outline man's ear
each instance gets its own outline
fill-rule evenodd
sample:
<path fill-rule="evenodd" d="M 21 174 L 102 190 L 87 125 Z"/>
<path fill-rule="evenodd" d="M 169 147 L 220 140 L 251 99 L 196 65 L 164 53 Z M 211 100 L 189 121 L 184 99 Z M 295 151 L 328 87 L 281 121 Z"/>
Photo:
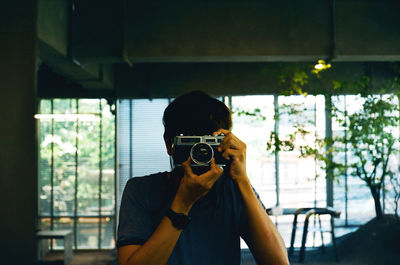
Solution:
<path fill-rule="evenodd" d="M 168 155 L 172 155 L 173 154 L 172 141 L 169 137 L 168 139 L 164 134 L 164 140 L 166 147 Z"/>

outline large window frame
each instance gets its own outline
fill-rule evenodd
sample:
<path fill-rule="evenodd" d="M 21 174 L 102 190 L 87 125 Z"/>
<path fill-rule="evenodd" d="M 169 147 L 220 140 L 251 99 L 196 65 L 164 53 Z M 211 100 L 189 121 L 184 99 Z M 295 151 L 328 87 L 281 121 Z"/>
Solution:
<path fill-rule="evenodd" d="M 50 104 L 50 111 L 42 111 L 36 116 L 39 124 L 38 128 L 46 127 L 41 123 L 49 123 L 49 132 L 38 130 L 41 144 L 46 136 L 50 141 L 49 146 L 50 156 L 49 161 L 43 161 L 42 156 L 43 147 L 39 147 L 39 156 L 41 163 L 39 163 L 39 191 L 41 195 L 38 199 L 38 223 L 40 229 L 69 229 L 73 231 L 75 249 L 111 249 L 115 247 L 116 229 L 116 197 L 117 193 L 116 186 L 117 181 L 116 166 L 116 150 L 115 137 L 111 135 L 113 142 L 104 142 L 106 139 L 104 134 L 110 131 L 104 132 L 104 122 L 108 122 L 111 130 L 111 134 L 115 134 L 115 118 L 109 113 L 106 101 L 102 99 L 90 99 L 98 102 L 98 111 L 92 112 L 80 111 L 80 101 L 89 99 L 42 99 L 41 104 Z M 75 152 L 71 152 L 71 162 L 73 169 L 69 174 L 73 179 L 70 190 L 74 190 L 67 196 L 73 196 L 73 205 L 68 205 L 73 211 L 56 213 L 54 204 L 61 203 L 56 196 L 57 184 L 61 184 L 63 180 L 57 180 L 55 164 L 57 157 L 55 153 L 55 144 L 57 137 L 56 122 L 68 123 L 67 128 L 74 128 L 74 139 L 68 143 Z M 88 120 L 88 126 L 92 126 L 98 141 L 95 149 L 98 155 L 96 168 L 92 169 L 91 174 L 97 175 L 96 179 L 97 193 L 97 206 L 90 213 L 86 213 L 77 205 L 83 202 L 78 198 L 78 193 L 85 192 L 81 185 L 87 185 L 90 189 L 90 184 L 80 183 L 80 179 L 84 181 L 80 175 L 84 165 L 80 156 L 80 144 L 86 139 L 82 139 L 82 130 L 85 126 L 84 120 Z M 49 210 L 44 210 L 42 197 L 47 195 L 43 192 L 45 177 L 46 173 L 50 183 L 45 188 L 50 190 L 49 199 Z M 97 226 L 97 233 L 93 233 L 89 241 L 97 241 L 96 243 L 80 244 L 80 240 L 84 238 L 83 231 L 93 230 L 93 226 Z M 63 101 L 69 101 L 70 107 L 63 113 L 55 111 L 55 104 Z M 104 149 L 113 150 L 113 160 L 104 161 Z M 62 244 L 56 240 L 51 243 L 51 248 L 61 248 Z M 111 242 L 108 246 L 102 241 Z M 111 182 L 112 187 L 106 186 Z M 104 117 L 105 112 L 108 116 Z M 89 140 L 91 144 L 95 143 Z"/>

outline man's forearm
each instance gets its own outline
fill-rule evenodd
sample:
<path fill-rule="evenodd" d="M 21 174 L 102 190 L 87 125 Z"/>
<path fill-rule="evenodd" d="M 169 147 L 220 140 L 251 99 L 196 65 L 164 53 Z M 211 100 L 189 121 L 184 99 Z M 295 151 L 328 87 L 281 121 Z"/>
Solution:
<path fill-rule="evenodd" d="M 157 228 L 148 240 L 141 246 L 137 248 L 133 248 L 130 246 L 124 249 L 120 248 L 118 255 L 119 265 L 139 265 L 143 264 L 150 265 L 152 264 L 157 265 L 162 265 L 167 263 L 182 231 L 174 227 L 170 219 L 166 217 L 164 217 Z M 171 205 L 171 209 L 177 212 L 188 214 L 191 208 L 191 205 L 186 205 L 176 198 Z"/>
<path fill-rule="evenodd" d="M 257 198 L 248 179 L 249 178 L 242 178 L 237 184 L 243 199 L 244 204 L 249 226 L 248 229 L 248 234 L 254 256 L 258 264 L 289 264 L 286 248 L 283 240 L 276 228 Z"/>

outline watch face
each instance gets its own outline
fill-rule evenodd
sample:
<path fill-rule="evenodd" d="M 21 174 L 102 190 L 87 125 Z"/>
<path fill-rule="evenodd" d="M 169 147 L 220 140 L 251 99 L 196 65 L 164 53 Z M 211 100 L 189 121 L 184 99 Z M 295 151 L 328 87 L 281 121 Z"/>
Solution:
<path fill-rule="evenodd" d="M 166 215 L 171 221 L 174 226 L 179 229 L 183 229 L 186 228 L 190 221 L 190 217 L 182 213 L 176 213 L 170 209 L 169 208 L 166 214 Z"/>
<path fill-rule="evenodd" d="M 183 228 L 187 228 L 185 227 L 189 224 L 190 220 L 189 217 L 182 213 L 178 213 L 177 216 L 177 220 L 176 220 L 178 225 Z"/>

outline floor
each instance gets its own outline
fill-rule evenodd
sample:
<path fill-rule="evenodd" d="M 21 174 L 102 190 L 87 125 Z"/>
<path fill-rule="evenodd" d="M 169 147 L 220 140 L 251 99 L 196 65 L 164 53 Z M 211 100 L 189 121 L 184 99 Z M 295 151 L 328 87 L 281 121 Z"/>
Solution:
<path fill-rule="evenodd" d="M 115 250 L 104 250 L 100 251 L 75 251 L 72 261 L 69 265 L 117 265 L 116 260 L 116 254 Z M 346 263 L 340 262 L 335 262 L 334 259 L 333 253 L 329 253 L 330 249 L 324 254 L 318 249 L 309 250 L 306 254 L 305 263 L 296 263 L 298 253 L 294 253 L 293 257 L 291 257 L 291 265 L 351 265 Z M 51 253 L 47 256 L 45 261 L 40 262 L 38 265 L 63 265 L 62 258 L 63 253 L 59 251 L 56 251 Z M 256 265 L 256 264 L 252 255 L 247 249 L 242 252 L 242 265 Z"/>
<path fill-rule="evenodd" d="M 74 251 L 72 261 L 67 265 L 117 265 L 116 260 L 116 250 L 89 251 L 79 250 L 81 251 Z M 45 259 L 36 265 L 64 265 L 62 260 L 63 256 L 63 251 L 53 251 L 47 255 Z"/>

